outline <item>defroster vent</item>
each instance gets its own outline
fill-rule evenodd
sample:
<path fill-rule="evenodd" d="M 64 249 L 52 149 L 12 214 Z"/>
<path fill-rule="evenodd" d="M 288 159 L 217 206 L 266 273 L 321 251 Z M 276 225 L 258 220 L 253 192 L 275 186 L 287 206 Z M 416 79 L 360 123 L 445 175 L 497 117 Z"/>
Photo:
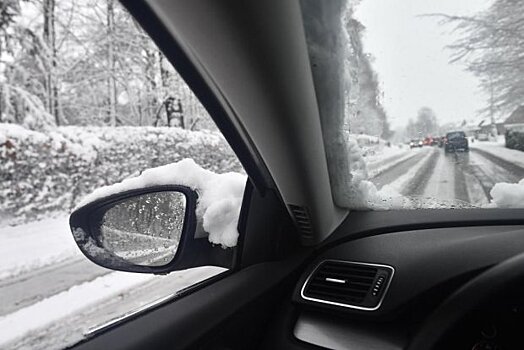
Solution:
<path fill-rule="evenodd" d="M 377 264 L 331 260 L 325 260 L 317 266 L 307 279 L 302 288 L 301 293 L 301 297 L 306 300 L 338 306 L 363 310 L 375 310 L 379 308 L 385 295 L 395 270 L 390 266 Z"/>
<path fill-rule="evenodd" d="M 306 237 L 311 237 L 313 233 L 313 230 L 309 213 L 307 208 L 295 205 L 288 205 L 288 206 L 293 216 L 294 220 L 302 235 Z"/>

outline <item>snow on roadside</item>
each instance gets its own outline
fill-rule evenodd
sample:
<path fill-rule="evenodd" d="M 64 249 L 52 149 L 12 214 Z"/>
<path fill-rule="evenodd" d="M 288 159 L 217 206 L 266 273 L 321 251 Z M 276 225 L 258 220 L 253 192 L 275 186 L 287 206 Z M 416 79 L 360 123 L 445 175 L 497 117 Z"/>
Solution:
<path fill-rule="evenodd" d="M 76 286 L 64 292 L 53 296 L 31 306 L 0 318 L 0 348 L 43 350 L 54 350 L 63 349 L 78 342 L 93 330 L 108 324 L 124 315 L 128 315 L 147 308 L 167 299 L 181 290 L 227 270 L 219 267 L 207 266 L 174 272 L 166 276 L 155 276 L 151 275 L 116 272 Z"/>
<path fill-rule="evenodd" d="M 340 203 L 349 208 L 360 210 L 379 210 L 406 209 L 412 207 L 410 200 L 389 186 L 383 186 L 380 190 L 369 180 L 370 176 L 368 167 L 366 163 L 367 157 L 363 158 L 363 152 L 361 147 L 355 139 L 350 136 L 347 141 L 347 148 L 351 173 L 351 182 L 346 190 L 345 188 L 339 190 L 344 191 L 340 198 L 344 198 L 344 203 Z M 380 152 L 374 152 L 377 158 L 384 155 Z M 379 146 L 377 149 L 382 150 Z"/>
<path fill-rule="evenodd" d="M 126 179 L 119 183 L 99 188 L 87 196 L 79 203 L 78 208 L 97 200 L 115 194 L 134 189 L 142 188 L 159 185 L 182 185 L 196 190 L 199 196 L 196 211 L 197 217 L 202 219 L 204 229 L 209 235 L 208 240 L 214 244 L 220 244 L 224 248 L 237 246 L 238 232 L 237 228 L 246 180 L 246 175 L 232 172 L 221 174 L 217 174 L 202 168 L 191 159 L 186 158 L 178 162 L 154 168 L 147 169 L 143 173 L 136 177 Z"/>
<path fill-rule="evenodd" d="M 0 268 L 0 279 L 11 277 L 30 270 L 42 267 L 74 257 L 83 257 L 72 237 L 67 217 L 56 218 L 37 221 L 22 225 L 12 227 L 8 226 L 0 227 Z"/>
<path fill-rule="evenodd" d="M 475 142 L 470 144 L 470 148 L 475 148 L 484 151 L 493 155 L 506 161 L 514 164 L 520 167 L 524 168 L 524 152 L 517 150 L 506 148 L 503 143 L 495 142 Z"/>
<path fill-rule="evenodd" d="M 32 305 L 0 318 L 0 347 L 22 336 L 29 331 L 57 321 L 62 318 L 79 311 L 104 299 L 117 295 L 121 292 L 143 283 L 154 277 L 152 275 L 116 272 L 97 278 L 95 280 L 72 287 L 68 290 L 55 295 Z"/>
<path fill-rule="evenodd" d="M 387 185 L 382 188 L 387 187 L 391 190 L 399 192 L 399 193 L 403 191 L 419 170 L 426 165 L 427 160 L 430 158 L 433 153 L 434 149 L 432 148 L 424 148 L 421 150 L 427 154 L 414 166 L 412 167 L 405 173 L 394 181 Z"/>
<path fill-rule="evenodd" d="M 368 169 L 368 173 L 371 178 L 375 177 L 385 172 L 391 168 L 404 161 L 416 155 L 417 153 L 407 148 L 400 147 L 390 148 L 385 148 L 382 153 L 379 153 L 373 156 L 366 157 L 366 161 Z"/>
<path fill-rule="evenodd" d="M 517 183 L 500 182 L 495 184 L 489 192 L 493 200 L 489 203 L 484 205 L 485 208 L 522 208 L 524 201 L 524 179 L 522 179 Z M 469 148 L 476 148 L 517 166 L 524 168 L 524 152 L 517 150 L 506 148 L 504 144 L 499 140 L 496 142 L 476 142 L 471 144 Z"/>

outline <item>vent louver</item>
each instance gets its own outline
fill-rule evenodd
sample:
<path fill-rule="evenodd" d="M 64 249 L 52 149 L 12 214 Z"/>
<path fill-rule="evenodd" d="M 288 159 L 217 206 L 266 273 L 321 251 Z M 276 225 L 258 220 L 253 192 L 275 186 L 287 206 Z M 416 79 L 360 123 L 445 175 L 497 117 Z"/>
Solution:
<path fill-rule="evenodd" d="M 392 278 L 394 270 L 392 267 L 385 265 L 330 260 L 326 260 L 319 264 L 304 283 L 301 294 L 302 298 L 308 300 L 333 305 L 364 310 L 375 310 L 379 308 Z"/>
<path fill-rule="evenodd" d="M 312 236 L 313 230 L 308 210 L 304 207 L 293 205 L 288 205 L 296 224 L 300 231 L 303 236 L 310 237 Z"/>

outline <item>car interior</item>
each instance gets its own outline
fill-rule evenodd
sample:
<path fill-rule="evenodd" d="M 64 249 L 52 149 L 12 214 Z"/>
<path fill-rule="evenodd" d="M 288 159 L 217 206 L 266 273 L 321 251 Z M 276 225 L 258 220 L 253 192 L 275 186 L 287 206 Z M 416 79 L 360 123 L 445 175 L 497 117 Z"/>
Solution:
<path fill-rule="evenodd" d="M 338 112 L 339 86 L 330 87 L 337 75 L 337 56 L 329 48 L 337 38 L 330 35 L 330 19 L 339 14 L 342 1 L 296 0 L 239 1 L 233 0 L 121 0 L 123 4 L 169 59 L 208 111 L 240 160 L 248 176 L 239 223 L 239 244 L 225 253 L 223 248 L 192 244 L 186 255 L 200 256 L 162 270 L 144 269 L 138 272 L 160 273 L 207 264 L 229 267 L 228 271 L 182 291 L 176 297 L 105 327 L 73 347 L 78 350 L 97 349 L 401 349 L 522 349 L 524 270 L 524 209 L 432 209 L 373 211 L 348 210 L 335 204 L 329 158 L 335 158 L 325 117 Z M 84 219 L 79 213 L 72 223 Z"/>

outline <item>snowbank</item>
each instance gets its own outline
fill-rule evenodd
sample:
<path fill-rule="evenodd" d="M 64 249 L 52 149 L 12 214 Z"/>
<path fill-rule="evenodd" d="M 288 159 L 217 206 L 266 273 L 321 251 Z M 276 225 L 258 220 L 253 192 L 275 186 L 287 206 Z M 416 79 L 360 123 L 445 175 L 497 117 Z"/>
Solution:
<path fill-rule="evenodd" d="M 487 206 L 493 208 L 522 208 L 524 201 L 524 178 L 517 183 L 498 183 L 491 189 L 490 194 L 493 199 L 491 203 Z"/>
<path fill-rule="evenodd" d="M 369 176 L 372 178 L 388 170 L 392 167 L 416 155 L 416 152 L 411 152 L 413 151 L 408 148 L 401 145 L 394 145 L 396 146 L 382 148 L 380 151 L 375 151 L 373 155 L 369 155 L 365 157 L 366 163 L 368 170 Z"/>
<path fill-rule="evenodd" d="M 339 205 L 353 209 L 362 210 L 380 210 L 403 209 L 408 209 L 412 207 L 411 201 L 399 193 L 393 188 L 389 186 L 384 186 L 379 190 L 370 180 L 370 174 L 363 153 L 363 149 L 359 144 L 359 140 L 354 135 L 350 135 L 347 140 L 347 152 L 349 160 L 351 176 L 351 182 L 345 185 L 341 188 L 335 188 L 334 191 L 339 191 L 343 194 L 339 196 Z M 373 141 L 375 146 L 375 156 L 379 157 L 379 150 L 383 149 L 383 144 L 382 146 L 378 139 L 369 139 L 369 137 L 364 139 Z"/>
<path fill-rule="evenodd" d="M 134 189 L 160 185 L 182 185 L 194 189 L 199 195 L 196 212 L 198 218 L 202 220 L 204 230 L 209 233 L 209 241 L 214 244 L 219 244 L 225 247 L 236 247 L 238 236 L 237 227 L 246 180 L 246 176 L 238 173 L 231 173 L 218 174 L 202 168 L 191 159 L 185 159 L 175 163 L 146 170 L 137 177 L 126 179 L 119 183 L 97 189 L 86 197 L 79 203 L 78 208 L 98 199 L 114 194 Z"/>
<path fill-rule="evenodd" d="M 522 151 L 506 148 L 503 143 L 495 142 L 475 142 L 470 144 L 470 148 L 475 148 L 491 154 L 506 161 L 514 164 L 523 168 L 524 168 L 524 152 Z"/>

